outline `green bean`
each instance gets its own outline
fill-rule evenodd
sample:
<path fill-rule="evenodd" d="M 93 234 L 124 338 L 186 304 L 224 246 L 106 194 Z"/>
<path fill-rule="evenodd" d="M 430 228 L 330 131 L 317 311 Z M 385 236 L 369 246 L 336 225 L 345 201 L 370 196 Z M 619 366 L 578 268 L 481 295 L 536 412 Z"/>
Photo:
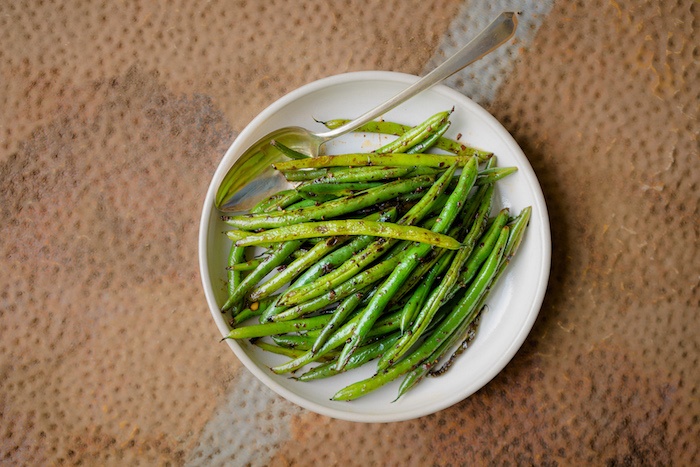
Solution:
<path fill-rule="evenodd" d="M 287 210 L 291 211 L 296 209 L 307 208 L 307 207 L 316 206 L 319 201 L 320 203 L 320 200 L 316 199 L 302 199 L 302 200 L 295 203 L 285 208 Z"/>
<path fill-rule="evenodd" d="M 473 251 L 463 267 L 458 280 L 460 286 L 465 286 L 473 277 L 486 259 L 498 237 L 501 228 L 505 225 L 508 220 L 509 208 L 503 208 L 480 240 L 478 247 Z"/>
<path fill-rule="evenodd" d="M 354 153 L 338 155 L 324 155 L 303 160 L 277 162 L 273 164 L 274 169 L 285 171 L 312 168 L 346 166 L 381 166 L 394 167 L 417 166 L 439 168 L 444 168 L 456 163 L 462 166 L 469 162 L 474 157 L 470 155 L 463 156 L 455 155 L 446 155 L 426 153 L 407 154 L 399 153 Z"/>
<path fill-rule="evenodd" d="M 292 358 L 296 358 L 306 353 L 302 350 L 291 348 L 282 347 L 259 340 L 254 343 L 254 344 L 263 350 L 273 353 L 286 356 Z"/>
<path fill-rule="evenodd" d="M 272 195 L 256 204 L 250 211 L 252 213 L 260 213 L 269 212 L 277 210 L 281 210 L 303 199 L 302 196 L 294 189 L 290 189 L 288 190 L 283 190 Z"/>
<path fill-rule="evenodd" d="M 227 286 L 228 296 L 232 295 L 242 280 L 242 276 L 240 270 L 235 268 L 242 262 L 245 255 L 245 248 L 236 246 L 235 244 L 232 244 L 228 258 L 227 269 Z"/>
<path fill-rule="evenodd" d="M 456 255 L 446 274 L 437 288 L 431 292 L 424 306 L 413 324 L 413 329 L 399 340 L 396 347 L 385 354 L 378 364 L 382 368 L 389 364 L 410 348 L 417 340 L 421 331 L 424 330 L 441 305 L 454 295 L 457 290 L 455 284 L 461 267 L 473 250 L 475 241 L 482 233 L 492 205 L 494 189 L 490 184 L 480 188 L 475 195 L 464 207 L 461 225 L 457 226 L 455 230 L 470 227 L 464 240 L 462 247 Z M 423 323 L 427 316 L 428 322 Z"/>
<path fill-rule="evenodd" d="M 282 298 L 278 301 L 280 308 L 274 314 L 269 316 L 269 320 L 283 320 L 294 319 L 298 317 L 327 307 L 338 301 L 346 298 L 361 289 L 370 286 L 390 273 L 400 260 L 400 255 L 410 242 L 402 241 L 392 247 L 380 261 L 370 268 L 354 275 L 345 281 L 336 281 L 320 294 L 316 294 L 311 298 L 300 302 L 290 307 L 285 307 Z"/>
<path fill-rule="evenodd" d="M 386 280 L 382 283 L 366 308 L 362 312 L 361 317 L 350 338 L 342 350 L 338 359 L 337 368 L 342 369 L 352 354 L 364 340 L 372 326 L 388 302 L 417 266 L 419 262 L 430 250 L 431 246 L 424 243 L 412 246 L 407 252 L 402 255 L 402 259 Z M 470 162 L 466 165 L 460 176 L 459 183 L 448 199 L 432 231 L 438 233 L 447 231 L 456 217 L 475 181 L 477 172 L 477 158 L 472 158 Z M 456 168 L 455 164 L 443 175 L 451 177 Z"/>
<path fill-rule="evenodd" d="M 366 288 L 390 274 L 397 266 L 401 261 L 401 255 L 396 255 L 381 262 L 364 271 L 357 274 L 345 282 L 322 295 L 294 306 L 272 317 L 272 321 L 278 321 L 294 319 L 304 315 L 324 308 L 355 293 L 359 289 Z"/>
<path fill-rule="evenodd" d="M 320 243 L 328 239 L 320 238 L 308 239 L 309 245 L 303 246 L 293 252 L 289 257 L 295 260 L 303 256 L 308 253 L 309 249 L 308 247 L 310 246 L 312 247 L 319 243 Z"/>
<path fill-rule="evenodd" d="M 341 346 L 350 335 L 354 326 L 359 318 L 359 312 L 335 333 L 331 335 L 327 342 L 316 352 L 309 351 L 304 355 L 270 369 L 277 374 L 282 374 L 295 371 L 310 363 L 314 362 L 331 351 Z M 370 336 L 380 336 L 398 329 L 400 318 L 399 313 L 392 313 L 378 320 Z M 274 324 L 290 323 L 289 322 L 276 323 Z"/>
<path fill-rule="evenodd" d="M 260 340 L 255 340 L 253 343 L 259 348 L 268 352 L 289 357 L 292 358 L 296 358 L 304 354 L 303 350 L 293 348 L 283 347 L 276 345 Z"/>
<path fill-rule="evenodd" d="M 429 190 L 422 195 L 417 201 L 396 223 L 409 226 L 419 223 L 429 216 L 433 211 L 441 209 L 447 198 L 442 197 L 443 193 L 449 185 L 449 177 L 445 177 L 445 172 Z M 422 227 L 432 229 L 434 222 L 428 219 Z"/>
<path fill-rule="evenodd" d="M 316 279 L 329 271 L 333 270 L 357 254 L 373 242 L 375 238 L 368 235 L 361 235 L 352 238 L 350 243 L 329 254 L 308 269 L 299 277 L 304 284 Z M 396 209 L 393 208 L 383 212 L 373 214 L 367 217 L 368 220 L 376 219 L 381 222 L 390 222 L 394 220 L 397 213 Z M 298 280 L 295 285 L 299 284 Z"/>
<path fill-rule="evenodd" d="M 271 253 L 259 264 L 257 268 L 249 273 L 241 282 L 229 297 L 222 307 L 223 312 L 230 309 L 244 298 L 253 287 L 264 277 L 275 268 L 283 263 L 293 251 L 297 249 L 302 244 L 302 240 L 293 240 L 277 245 Z"/>
<path fill-rule="evenodd" d="M 409 299 L 402 309 L 401 324 L 400 328 L 403 333 L 408 329 L 417 311 L 423 304 L 432 288 L 434 282 L 440 274 L 441 275 L 451 262 L 454 256 L 454 251 L 448 254 L 442 255 L 430 270 L 424 275 L 420 275 L 421 278 L 420 283 L 415 289 Z"/>
<path fill-rule="evenodd" d="M 517 167 L 502 167 L 500 168 L 495 168 L 485 169 L 481 171 L 478 176 L 476 181 L 476 185 L 482 185 L 495 183 L 496 181 L 500 180 L 517 171 Z"/>
<path fill-rule="evenodd" d="M 315 337 L 309 336 L 306 332 L 303 334 L 294 334 L 290 333 L 274 335 L 271 338 L 275 344 L 284 347 L 300 349 L 306 351 L 310 350 L 313 344 Z"/>
<path fill-rule="evenodd" d="M 270 145 L 274 147 L 278 150 L 284 155 L 293 160 L 307 158 L 311 157 L 307 154 L 302 153 L 291 148 L 275 140 L 271 140 Z"/>
<path fill-rule="evenodd" d="M 437 359 L 432 366 L 433 367 L 441 360 L 453 346 L 461 341 L 459 345 L 445 361 L 441 367 L 436 369 L 430 368 L 429 375 L 435 377 L 446 373 L 460 354 L 464 352 L 470 343 L 475 339 L 477 329 L 480 323 L 480 318 L 482 314 L 487 307 L 481 303 L 475 308 L 478 310 L 468 327 L 464 329 L 460 326 L 458 329 L 459 333 L 455 333 L 453 341 L 448 340 L 447 343 L 452 343 L 452 346 L 445 346 L 445 350 L 441 353 L 439 348 L 435 353 Z M 429 363 L 432 356 L 425 363 L 426 366 L 430 366 Z"/>
<path fill-rule="evenodd" d="M 504 258 L 496 277 L 498 278 L 504 272 L 505 268 L 515 255 L 521 244 L 531 216 L 532 209 L 529 205 L 521 211 L 521 212 L 509 226 L 511 233 L 504 252 Z"/>
<path fill-rule="evenodd" d="M 236 327 L 242 323 L 256 316 L 259 316 L 262 311 L 261 309 L 259 314 L 256 310 L 252 310 L 248 307 L 242 310 L 234 315 L 229 321 L 230 327 Z"/>
<path fill-rule="evenodd" d="M 436 143 L 435 147 L 445 150 L 459 156 L 477 156 L 481 162 L 487 161 L 493 154 L 492 152 L 479 149 L 468 146 L 460 142 L 450 139 L 442 138 Z"/>
<path fill-rule="evenodd" d="M 254 344 L 263 350 L 280 355 L 286 356 L 292 358 L 298 358 L 307 352 L 297 348 L 292 348 L 275 345 L 261 340 L 255 340 Z M 337 351 L 332 351 L 318 359 L 325 363 L 332 362 L 337 356 Z"/>
<path fill-rule="evenodd" d="M 379 182 L 358 182 L 332 183 L 313 183 L 302 186 L 297 189 L 301 196 L 308 195 L 312 197 L 328 195 L 339 196 L 347 196 L 366 189 L 378 187 L 383 184 Z"/>
<path fill-rule="evenodd" d="M 321 194 L 299 191 L 299 195 L 303 198 L 304 201 L 311 201 L 314 203 L 309 206 L 318 206 L 319 204 L 331 201 L 336 200 L 342 197 L 331 193 Z M 348 196 L 347 194 L 343 196 Z"/>
<path fill-rule="evenodd" d="M 471 243 L 475 242 L 483 232 L 490 218 L 489 214 L 494 201 L 494 188 L 492 184 L 487 184 L 478 187 L 473 194 L 468 200 L 464 207 L 459 224 L 460 229 L 466 233 L 461 243 Z"/>
<path fill-rule="evenodd" d="M 312 340 L 312 342 L 316 339 L 322 330 L 322 328 L 316 328 L 316 329 L 305 331 L 303 332 L 303 336 L 308 338 Z M 354 312 L 350 315 L 354 316 Z"/>
<path fill-rule="evenodd" d="M 374 120 L 376 121 L 371 121 L 357 128 L 354 132 L 367 133 L 377 133 L 397 136 L 401 136 L 412 128 L 411 126 L 405 125 L 399 123 L 382 120 Z M 349 122 L 349 119 L 334 119 L 323 122 L 320 122 L 330 129 L 335 129 Z"/>
<path fill-rule="evenodd" d="M 250 207 L 250 212 L 255 213 L 260 213 L 264 211 L 266 207 L 275 202 L 280 198 L 280 191 L 262 199 L 251 208 Z M 289 190 L 294 192 L 296 190 Z"/>
<path fill-rule="evenodd" d="M 332 317 L 328 314 L 295 320 L 288 321 L 249 325 L 232 329 L 226 337 L 226 339 L 246 339 L 269 336 L 279 334 L 322 328 Z"/>
<path fill-rule="evenodd" d="M 449 129 L 450 125 L 450 121 L 447 121 L 438 127 L 438 128 L 435 132 L 424 139 L 423 141 L 416 144 L 406 151 L 407 154 L 411 154 L 420 153 L 424 152 L 434 146 L 437 142 L 445 133 Z"/>
<path fill-rule="evenodd" d="M 349 244 L 343 246 L 326 256 L 308 269 L 301 275 L 297 279 L 287 290 L 287 292 L 300 288 L 318 278 L 326 271 L 334 268 L 346 261 L 373 241 L 373 237 L 367 236 L 358 236 L 352 240 Z M 271 321 L 272 317 L 290 308 L 280 301 L 284 295 L 277 300 L 274 306 L 265 311 L 261 317 L 261 322 Z M 389 220 L 395 214 L 395 209 L 385 214 Z"/>
<path fill-rule="evenodd" d="M 515 221 L 510 225 L 511 233 L 511 239 L 510 237 L 503 256 L 509 260 L 515 253 L 522 240 L 532 207 L 527 207 L 517 216 Z M 445 302 L 450 299 L 462 288 L 468 285 L 467 277 L 461 274 L 456 284 L 454 285 L 445 298 Z M 486 185 L 479 188 L 481 192 L 483 190 L 492 192 L 493 188 Z M 484 218 L 481 225 L 486 225 L 485 215 L 481 214 L 476 217 Z M 502 274 L 504 268 L 500 268 L 499 274 Z M 489 195 L 485 192 L 482 194 Z"/>
<path fill-rule="evenodd" d="M 297 279 L 287 290 L 280 299 L 274 313 L 262 316 L 267 320 L 274 314 L 276 314 L 290 307 L 282 301 L 285 295 L 314 281 L 328 271 L 333 269 L 344 263 L 372 242 L 374 238 L 369 236 L 358 236 L 348 244 L 331 253 L 312 266 Z"/>
<path fill-rule="evenodd" d="M 457 225 L 461 226 L 461 228 L 465 228 L 469 227 L 478 208 L 487 190 L 491 183 L 479 183 L 479 176 L 477 173 L 477 178 L 474 185 L 479 187 L 474 193 L 469 196 L 463 209 L 463 214 L 460 215 L 460 221 Z M 453 189 L 458 181 L 458 176 L 456 180 L 454 177 L 449 186 Z M 496 160 L 495 156 L 487 161 L 487 166 Z M 478 172 L 482 173 L 492 169 L 487 168 Z"/>
<path fill-rule="evenodd" d="M 378 363 L 378 370 L 381 371 L 392 365 L 397 361 L 420 339 L 442 304 L 446 301 L 448 296 L 458 281 L 460 272 L 464 264 L 471 256 L 475 239 L 481 234 L 483 222 L 481 219 L 486 219 L 491 208 L 491 197 L 487 197 L 480 209 L 480 213 L 469 232 L 465 241 L 465 245 L 456 255 L 454 260 L 438 286 L 431 293 L 412 326 L 411 331 L 404 334 L 394 347 L 385 353 Z M 494 240 L 488 242 L 484 249 L 487 256 L 491 252 L 500 232 L 508 219 L 508 212 L 505 208 L 499 214 L 492 226 L 491 236 Z"/>
<path fill-rule="evenodd" d="M 455 333 L 450 338 L 445 340 L 423 364 L 417 367 L 409 373 L 399 387 L 399 393 L 397 399 L 403 395 L 419 381 L 429 372 L 432 372 L 432 367 L 443 357 L 447 350 L 454 346 L 473 324 L 468 321 L 464 321 Z M 515 254 L 521 242 L 531 214 L 531 207 L 526 207 L 521 212 L 510 225 L 510 232 L 501 261 L 489 287 L 489 289 L 493 288 L 505 270 L 512 258 Z M 488 295 L 484 294 L 476 308 L 481 310 Z M 467 336 L 465 342 L 472 340 L 475 334 L 472 333 Z M 439 372 L 444 372 L 442 367 Z M 329 365 L 334 364 L 330 361 Z"/>
<path fill-rule="evenodd" d="M 283 172 L 283 174 L 287 180 L 291 182 L 310 181 L 323 177 L 328 173 L 328 169 L 320 168 L 321 169 L 298 170 Z"/>
<path fill-rule="evenodd" d="M 251 318 L 262 315 L 272 304 L 279 296 L 273 296 L 257 302 L 250 303 L 247 308 L 243 309 L 232 318 L 230 322 L 231 327 L 235 327 Z"/>
<path fill-rule="evenodd" d="M 347 280 L 382 255 L 395 243 L 394 239 L 379 238 L 369 245 L 358 255 L 348 260 L 334 271 L 319 279 L 302 287 L 286 292 L 280 299 L 281 303 L 291 306 L 321 295 L 334 287 Z M 420 221 L 433 207 L 438 198 L 448 185 L 451 175 L 446 172 L 438 180 L 425 194 L 397 223 L 410 226 Z"/>
<path fill-rule="evenodd" d="M 263 310 L 261 309 L 259 313 L 257 310 L 253 310 L 249 307 L 242 310 L 233 316 L 233 318 L 229 322 L 230 327 L 236 327 L 242 323 L 261 314 Z"/>
<path fill-rule="evenodd" d="M 240 230 L 232 230 L 227 232 L 228 237 L 238 246 L 248 246 L 266 244 L 283 241 L 329 236 L 358 235 L 366 235 L 413 241 L 442 248 L 455 249 L 460 248 L 460 242 L 451 237 L 419 227 L 402 225 L 394 223 L 385 223 L 372 221 L 348 219 L 346 220 L 333 220 L 321 222 L 306 222 L 268 230 L 258 233 L 252 233 Z"/>
<path fill-rule="evenodd" d="M 493 167 L 483 169 L 478 172 L 475 184 L 477 186 L 481 186 L 494 183 L 518 171 L 516 167 Z M 432 172 L 423 170 L 419 173 L 411 172 L 411 175 L 419 175 L 428 174 Z M 452 183 L 456 184 L 457 178 L 456 176 Z M 435 169 L 426 168 L 426 169 L 435 170 Z"/>
<path fill-rule="evenodd" d="M 376 320 L 401 286 L 426 254 L 430 251 L 431 246 L 423 244 L 414 245 L 399 258 L 389 271 L 389 274 L 360 315 L 360 319 L 354 328 L 352 334 L 342 350 L 336 366 L 340 371 L 355 351 L 366 338 Z"/>
<path fill-rule="evenodd" d="M 431 259 L 424 259 L 423 263 L 418 268 L 415 274 L 413 274 L 409 277 L 396 294 L 390 303 L 394 302 L 404 296 L 407 292 L 412 290 L 417 283 L 421 281 L 426 273 L 430 270 L 440 257 L 446 254 L 451 255 L 454 251 L 449 252 L 445 250 L 439 250 Z M 445 194 L 441 194 L 435 202 L 435 206 L 441 210 L 444 208 L 449 196 Z M 455 238 L 461 227 L 453 227 L 448 235 Z"/>
<path fill-rule="evenodd" d="M 517 251 L 523 238 L 525 230 L 527 226 L 531 212 L 531 207 L 527 207 L 516 217 L 514 221 L 506 226 L 509 228 L 510 232 L 507 243 L 504 249 L 502 263 L 501 263 L 494 279 L 494 283 L 504 271 L 507 265 L 511 260 Z M 462 282 L 460 277 L 460 282 L 455 289 L 458 289 L 468 284 Z M 447 297 L 450 298 L 454 295 L 455 291 L 454 291 Z"/>
<path fill-rule="evenodd" d="M 227 270 L 235 272 L 248 271 L 253 270 L 259 266 L 262 261 L 262 258 L 254 258 L 247 261 L 234 264 L 227 267 Z M 236 247 L 235 243 L 231 245 L 236 248 L 246 248 L 244 247 Z"/>
<path fill-rule="evenodd" d="M 259 285 L 251 291 L 248 298 L 253 301 L 266 297 L 276 291 L 299 274 L 315 263 L 327 254 L 343 245 L 348 239 L 348 237 L 329 237 L 318 243 L 303 255 L 293 261 L 282 271 L 264 283 Z"/>
<path fill-rule="evenodd" d="M 332 318 L 324 327 L 311 348 L 314 352 L 318 351 L 321 347 L 326 342 L 333 332 L 345 322 L 347 318 L 373 291 L 371 287 L 368 287 L 360 291 L 350 295 L 344 299 L 335 310 Z"/>
<path fill-rule="evenodd" d="M 413 127 L 391 142 L 372 152 L 379 153 L 403 153 L 417 144 L 423 141 L 431 135 L 442 125 L 446 122 L 450 115 L 451 111 L 443 111 L 435 114 L 420 124 Z"/>
<path fill-rule="evenodd" d="M 299 170 L 283 172 L 288 181 L 307 181 L 311 184 L 336 183 L 374 182 L 390 180 L 407 176 L 408 174 L 419 175 L 423 175 L 423 173 L 415 173 L 415 167 L 387 167 L 368 166 L 364 167 L 336 167 L 319 169 Z M 435 169 L 431 169 L 430 174 L 435 174 Z"/>
<path fill-rule="evenodd" d="M 406 175 L 410 177 L 424 175 L 434 175 L 436 176 L 444 172 L 445 168 L 438 168 L 422 166 L 413 166 L 411 171 Z M 401 167 L 404 168 L 406 167 Z"/>
<path fill-rule="evenodd" d="M 489 218 L 488 213 L 490 212 L 494 193 L 494 188 L 492 184 L 487 184 L 479 187 L 474 195 L 467 204 L 462 219 L 462 226 L 465 228 L 469 227 L 469 230 L 463 241 L 465 248 L 473 249 L 475 243 L 478 237 L 482 234 L 488 223 Z M 461 282 L 457 282 L 444 299 L 444 301 L 449 300 L 463 286 Z M 496 160 L 495 156 L 487 162 L 487 166 L 491 166 L 495 165 Z"/>
<path fill-rule="evenodd" d="M 399 387 L 396 401 L 417 384 L 421 380 L 432 371 L 432 369 L 446 353 L 450 349 L 456 345 L 459 340 L 467 336 L 465 342 L 471 342 L 477 333 L 470 331 L 475 325 L 478 320 L 476 318 L 474 321 L 464 320 L 452 334 L 449 338 L 444 340 L 426 361 L 409 372 L 404 378 Z M 477 309 L 482 310 L 483 301 L 486 297 L 485 295 Z M 333 364 L 332 360 L 322 365 Z"/>
<path fill-rule="evenodd" d="M 433 249 L 423 260 L 416 269 L 402 285 L 389 302 L 389 306 L 397 305 L 404 300 L 403 307 L 409 299 L 403 300 L 410 291 L 412 294 L 417 284 L 422 283 L 424 277 L 444 255 L 453 255 L 457 250 Z"/>
<path fill-rule="evenodd" d="M 488 160 L 494 153 L 469 147 L 457 141 L 443 137 L 436 142 L 435 147 L 459 155 L 477 156 L 481 162 Z M 411 127 L 394 122 L 380 120 L 376 121 L 370 122 L 358 128 L 355 132 L 362 132 L 388 134 L 400 136 L 411 129 Z M 334 119 L 322 123 L 330 129 L 334 129 L 350 121 L 346 119 Z"/>
<path fill-rule="evenodd" d="M 507 226 L 502 229 L 502 233 L 497 244 L 475 280 L 455 307 L 426 340 L 414 351 L 404 359 L 384 371 L 364 380 L 352 384 L 340 390 L 333 396 L 331 400 L 353 400 L 379 388 L 414 369 L 432 355 L 444 340 L 448 338 L 463 321 L 473 318 L 475 307 L 486 292 L 495 274 L 503 255 L 503 249 L 507 241 L 509 228 Z"/>
<path fill-rule="evenodd" d="M 334 277 L 332 281 L 324 281 L 319 287 L 307 294 L 310 298 L 301 300 L 287 312 L 286 317 L 291 318 L 300 314 L 319 309 L 335 301 L 346 297 L 358 288 L 370 285 L 383 278 L 393 270 L 400 260 L 400 256 L 411 242 L 403 241 L 392 246 L 384 256 L 381 261 L 370 268 L 360 272 L 355 271 L 354 274 L 349 274 L 339 277 Z M 350 263 L 368 251 L 368 247 L 359 255 L 349 260 Z M 322 277 L 324 279 L 332 273 Z M 282 297 L 279 302 L 284 301 Z M 375 246 L 376 242 L 370 245 Z M 363 260 L 362 264 L 367 263 Z M 349 263 L 345 262 L 343 266 Z"/>
<path fill-rule="evenodd" d="M 379 319 L 375 324 L 367 335 L 367 339 L 370 340 L 379 336 L 383 336 L 399 329 L 400 323 L 400 308 L 399 310 L 392 312 L 384 317 Z"/>
<path fill-rule="evenodd" d="M 430 176 L 419 176 L 408 179 L 390 182 L 380 187 L 369 189 L 350 196 L 344 197 L 315 206 L 293 210 L 272 212 L 263 214 L 250 214 L 222 217 L 225 223 L 237 228 L 247 230 L 270 229 L 313 220 L 320 220 L 339 216 L 392 199 L 402 194 L 434 184 L 434 178 Z"/>
<path fill-rule="evenodd" d="M 467 200 L 470 191 L 474 184 L 477 174 L 477 160 L 474 156 L 464 167 L 458 181 L 458 183 L 453 192 L 451 193 L 439 215 L 438 220 L 432 230 L 437 233 L 446 232 L 450 227 Z"/>
<path fill-rule="evenodd" d="M 322 364 L 317 366 L 296 378 L 298 381 L 308 381 L 326 378 L 359 367 L 368 362 L 377 358 L 398 339 L 399 333 L 395 332 L 387 336 L 374 342 L 370 343 L 359 348 L 357 352 L 352 356 L 342 371 L 337 369 L 334 360 Z"/>
<path fill-rule="evenodd" d="M 498 161 L 497 156 L 493 155 L 486 161 L 486 162 L 484 170 L 496 169 Z"/>

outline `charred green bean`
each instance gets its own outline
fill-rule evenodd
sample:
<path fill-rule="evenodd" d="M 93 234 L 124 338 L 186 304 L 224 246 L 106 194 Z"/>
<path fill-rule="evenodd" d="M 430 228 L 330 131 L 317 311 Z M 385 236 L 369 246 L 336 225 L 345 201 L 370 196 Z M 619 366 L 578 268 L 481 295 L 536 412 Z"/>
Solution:
<path fill-rule="evenodd" d="M 433 246 L 455 250 L 461 246 L 460 242 L 451 237 L 419 227 L 373 221 L 349 219 L 347 220 L 333 220 L 321 222 L 307 222 L 268 230 L 258 233 L 252 233 L 241 230 L 232 230 L 227 232 L 228 237 L 238 246 L 249 246 L 303 239 L 330 236 L 365 235 L 413 241 Z"/>
<path fill-rule="evenodd" d="M 431 176 L 419 176 L 408 179 L 390 182 L 382 186 L 365 190 L 353 195 L 326 202 L 319 205 L 292 210 L 278 211 L 260 214 L 247 214 L 222 217 L 223 221 L 231 226 L 246 230 L 271 229 L 299 223 L 336 217 L 395 198 L 400 195 L 431 186 L 435 179 Z"/>

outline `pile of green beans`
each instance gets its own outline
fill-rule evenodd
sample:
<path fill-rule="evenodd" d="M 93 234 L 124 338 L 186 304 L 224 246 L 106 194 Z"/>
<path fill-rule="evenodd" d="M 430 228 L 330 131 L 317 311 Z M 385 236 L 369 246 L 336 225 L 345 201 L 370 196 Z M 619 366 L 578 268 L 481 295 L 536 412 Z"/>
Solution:
<path fill-rule="evenodd" d="M 335 400 L 353 400 L 403 376 L 398 396 L 402 396 L 449 356 L 454 347 L 473 338 L 476 320 L 490 292 L 521 244 L 531 213 L 530 206 L 514 216 L 508 208 L 495 206 L 495 186 L 499 180 L 517 171 L 515 167 L 496 167 L 496 156 L 445 137 L 451 111 L 436 113 L 414 128 L 387 121 L 371 122 L 356 131 L 397 135 L 391 142 L 370 153 L 307 157 L 277 143 L 272 143 L 290 159 L 273 165 L 295 186 L 263 199 L 247 213 L 221 218 L 232 228 L 225 233 L 231 241 L 227 270 L 227 299 L 221 309 L 230 317 L 231 330 L 226 338 L 249 340 L 264 350 L 288 357 L 287 361 L 270 369 L 279 375 L 307 369 L 294 377 L 300 382 L 330 377 L 375 361 L 376 373 L 341 390 L 331 397 Z M 324 122 L 331 129 L 343 124 L 344 119 Z"/>

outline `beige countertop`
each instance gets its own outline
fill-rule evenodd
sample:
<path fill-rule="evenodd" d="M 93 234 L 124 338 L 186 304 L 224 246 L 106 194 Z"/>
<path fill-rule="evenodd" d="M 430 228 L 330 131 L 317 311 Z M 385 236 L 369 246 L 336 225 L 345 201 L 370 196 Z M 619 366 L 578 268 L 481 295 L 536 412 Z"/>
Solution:
<path fill-rule="evenodd" d="M 434 415 L 400 423 L 366 424 L 335 420 L 298 408 L 255 380 L 220 339 L 202 293 L 197 256 L 198 224 L 206 188 L 225 150 L 252 118 L 282 95 L 310 81 L 344 72 L 375 69 L 423 75 L 513 1 L 340 1 L 154 2 L 26 1 L 0 3 L 0 394 L 0 463 L 7 465 L 245 465 L 482 465 L 486 463 L 552 465 L 696 465 L 700 462 L 699 337 L 699 201 L 700 3 L 687 0 L 660 1 L 516 2 L 522 21 L 513 43 L 446 82 L 479 103 L 503 123 L 524 150 L 540 180 L 549 210 L 553 240 L 551 279 L 540 315 L 520 351 L 499 375 L 470 398 Z"/>

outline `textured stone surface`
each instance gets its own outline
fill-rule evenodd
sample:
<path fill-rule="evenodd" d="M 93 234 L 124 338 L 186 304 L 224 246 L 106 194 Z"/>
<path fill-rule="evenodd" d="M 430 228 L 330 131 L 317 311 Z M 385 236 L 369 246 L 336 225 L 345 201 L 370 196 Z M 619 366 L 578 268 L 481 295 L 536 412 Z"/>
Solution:
<path fill-rule="evenodd" d="M 517 52 L 485 59 L 479 66 L 491 73 L 463 73 L 449 84 L 475 98 L 502 122 L 523 148 L 540 179 L 550 211 L 553 237 L 552 275 L 542 311 L 523 348 L 501 374 L 469 399 L 437 414 L 402 423 L 371 425 L 331 420 L 296 407 L 259 384 L 222 343 L 206 307 L 197 271 L 197 229 L 203 195 L 221 155 L 252 117 L 283 94 L 313 79 L 347 71 L 377 69 L 419 73 L 431 67 L 476 30 L 489 9 L 475 1 L 357 1 L 341 2 L 52 2 L 0 2 L 0 255 L 0 461 L 4 464 L 152 464 L 355 465 L 563 464 L 692 465 L 699 463 L 698 334 L 698 257 L 700 49 L 700 3 L 683 1 L 638 1 L 544 2 L 533 8 L 519 1 L 527 31 L 516 39 Z"/>

